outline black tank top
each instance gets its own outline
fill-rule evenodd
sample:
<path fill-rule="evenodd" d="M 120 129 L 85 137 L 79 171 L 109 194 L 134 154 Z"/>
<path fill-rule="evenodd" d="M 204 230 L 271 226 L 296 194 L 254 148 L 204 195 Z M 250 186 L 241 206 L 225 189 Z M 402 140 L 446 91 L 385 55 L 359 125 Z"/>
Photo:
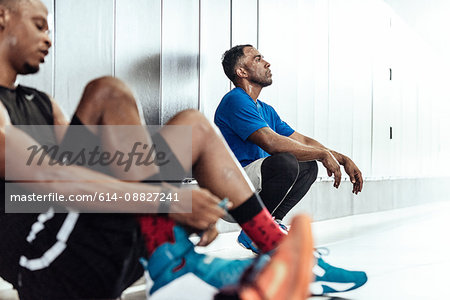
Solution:
<path fill-rule="evenodd" d="M 0 86 L 0 100 L 7 110 L 12 124 L 15 125 L 54 125 L 53 112 L 51 101 L 46 94 L 35 89 L 19 85 L 15 90 Z M 52 145 L 56 145 L 56 138 L 53 131 L 45 130 L 45 134 L 34 132 L 29 132 L 32 136 L 37 137 L 40 144 Z M 4 178 L 1 178 L 0 187 L 0 206 L 0 213 L 4 213 L 4 197 L 5 193 Z M 29 127 L 27 131 L 35 131 L 39 130 L 39 127 Z"/>
<path fill-rule="evenodd" d="M 0 273 L 2 277 L 15 285 L 18 263 L 14 264 L 18 259 L 21 254 L 20 251 L 11 251 L 11 249 L 22 249 L 25 247 L 26 237 L 32 225 L 36 220 L 38 214 L 5 214 L 5 180 L 1 177 L 0 182 Z M 19 85 L 15 90 L 0 86 L 0 100 L 6 108 L 13 125 L 54 125 L 51 101 L 47 95 L 37 90 Z M 50 134 L 46 134 L 39 143 L 56 143 L 56 138 Z"/>
<path fill-rule="evenodd" d="M 35 89 L 19 85 L 15 90 L 0 86 L 0 100 L 6 108 L 13 125 L 54 125 L 53 116 L 53 112 L 51 102 L 49 98 L 46 94 Z"/>

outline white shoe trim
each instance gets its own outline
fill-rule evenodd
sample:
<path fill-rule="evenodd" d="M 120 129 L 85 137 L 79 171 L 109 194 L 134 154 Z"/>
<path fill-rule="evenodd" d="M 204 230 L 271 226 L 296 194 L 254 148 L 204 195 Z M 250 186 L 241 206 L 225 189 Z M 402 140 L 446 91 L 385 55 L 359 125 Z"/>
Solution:
<path fill-rule="evenodd" d="M 325 274 L 326 273 L 324 269 L 319 266 L 320 265 L 315 264 L 312 269 L 313 274 L 319 277 L 323 277 Z"/>
<path fill-rule="evenodd" d="M 356 283 L 343 283 L 333 282 L 321 281 L 317 281 L 310 284 L 310 289 L 312 294 L 318 295 L 323 294 L 323 287 L 321 286 L 325 286 L 329 287 L 337 292 L 341 292 L 346 291 L 354 287 Z M 321 293 L 313 293 L 313 291 L 315 292 L 317 291 Z M 318 287 L 316 286 L 320 286 L 320 288 Z"/>

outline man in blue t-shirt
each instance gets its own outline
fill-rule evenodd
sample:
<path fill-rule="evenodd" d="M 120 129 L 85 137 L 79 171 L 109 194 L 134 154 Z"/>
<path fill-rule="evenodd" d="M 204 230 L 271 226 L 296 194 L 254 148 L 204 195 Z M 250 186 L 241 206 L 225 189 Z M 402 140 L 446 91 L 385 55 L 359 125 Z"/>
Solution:
<path fill-rule="evenodd" d="M 261 198 L 275 219 L 280 221 L 300 200 L 307 192 L 317 177 L 317 161 L 321 162 L 327 170 L 329 176 L 334 175 L 334 186 L 338 189 L 341 179 L 340 165 L 344 166 L 345 170 L 353 184 L 353 193 L 357 194 L 362 190 L 363 180 L 361 172 L 351 159 L 344 155 L 327 148 L 315 140 L 298 133 L 282 120 L 272 106 L 258 100 L 261 89 L 272 84 L 272 77 L 270 65 L 252 45 L 238 45 L 225 52 L 222 63 L 226 75 L 233 82 L 236 87 L 224 96 L 216 111 L 214 120 L 237 158 L 248 174 L 250 179 L 260 193 Z"/>

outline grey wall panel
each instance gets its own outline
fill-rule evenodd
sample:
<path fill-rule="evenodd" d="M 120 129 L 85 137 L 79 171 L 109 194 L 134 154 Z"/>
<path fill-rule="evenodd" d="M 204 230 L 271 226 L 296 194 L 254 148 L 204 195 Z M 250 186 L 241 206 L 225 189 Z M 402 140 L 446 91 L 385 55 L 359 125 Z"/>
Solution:
<path fill-rule="evenodd" d="M 146 122 L 148 124 L 159 124 L 160 120 L 160 80 L 161 66 L 160 61 L 161 55 L 160 51 L 161 47 L 161 0 L 116 0 L 116 28 L 115 51 L 115 76 L 125 81 L 132 89 L 136 98 L 141 104 Z"/>
<path fill-rule="evenodd" d="M 165 0 L 162 6 L 162 74 L 161 78 L 162 82 L 162 122 L 165 123 L 174 115 L 179 111 L 190 108 L 198 108 L 199 72 L 198 68 L 199 62 L 199 0 Z"/>
<path fill-rule="evenodd" d="M 257 47 L 258 41 L 258 0 L 232 0 L 232 11 L 231 15 L 232 19 L 232 38 L 231 42 L 232 46 L 243 44 L 251 44 Z"/>
<path fill-rule="evenodd" d="M 97 77 L 107 75 L 113 75 L 114 7 L 114 0 L 57 0 L 55 6 L 56 17 L 55 34 L 55 97 L 69 116 L 74 112 L 86 83 Z"/>
<path fill-rule="evenodd" d="M 45 63 L 40 65 L 40 71 L 36 74 L 24 76 L 19 76 L 18 81 L 19 79 L 20 84 L 31 86 L 43 91 L 50 95 L 54 96 L 54 57 L 55 49 L 54 44 L 45 59 Z M 54 20 L 55 16 L 54 9 L 54 0 L 43 0 L 42 2 L 46 5 L 48 12 L 48 21 L 50 32 L 50 36 L 52 41 L 54 41 Z"/>
<path fill-rule="evenodd" d="M 223 96 L 229 89 L 229 81 L 223 71 L 221 63 L 221 56 L 230 46 L 230 24 L 231 20 L 230 13 L 230 0 L 222 1 L 201 0 L 200 19 L 201 17 L 200 40 L 200 108 L 210 121 L 213 121 L 214 113 L 218 104 Z"/>

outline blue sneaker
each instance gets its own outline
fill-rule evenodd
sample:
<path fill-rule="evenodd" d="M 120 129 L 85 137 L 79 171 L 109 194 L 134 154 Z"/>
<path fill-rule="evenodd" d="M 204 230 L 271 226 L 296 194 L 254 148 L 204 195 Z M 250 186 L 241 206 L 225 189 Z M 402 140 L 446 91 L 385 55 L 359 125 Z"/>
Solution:
<path fill-rule="evenodd" d="M 252 251 L 256 254 L 259 254 L 260 252 L 256 245 L 248 236 L 242 229 L 237 240 L 239 244 L 243 247 Z"/>
<path fill-rule="evenodd" d="M 260 252 L 256 245 L 248 236 L 242 229 L 237 239 L 239 244 L 243 247 L 252 251 L 253 253 L 257 254 L 261 253 Z M 279 225 L 281 229 L 287 233 L 288 232 L 288 228 L 283 224 L 282 224 L 280 220 L 275 220 L 275 222 Z"/>
<path fill-rule="evenodd" d="M 194 251 L 194 245 L 191 243 L 185 230 L 178 226 L 174 226 L 175 243 L 164 243 L 155 250 L 149 260 L 141 259 L 141 262 L 149 274 L 154 283 L 149 293 L 152 294 L 162 287 L 174 280 L 188 273 L 192 273 L 205 282 L 219 289 L 229 285 L 237 285 L 243 273 L 254 261 L 254 259 L 230 260 L 213 257 L 198 253 Z M 270 259 L 268 255 L 258 262 L 258 269 L 262 268 Z"/>
<path fill-rule="evenodd" d="M 315 252 L 317 259 L 317 264 L 313 268 L 313 272 L 316 277 L 314 282 L 310 286 L 311 295 L 321 295 L 329 293 L 344 292 L 359 288 L 367 282 L 367 276 L 365 272 L 359 271 L 351 271 L 335 267 L 327 263 L 322 259 L 321 254 L 316 251 Z"/>
<path fill-rule="evenodd" d="M 279 226 L 281 229 L 287 233 L 288 231 L 288 230 L 287 226 L 283 224 L 281 220 L 277 219 L 275 219 L 275 221 Z"/>

